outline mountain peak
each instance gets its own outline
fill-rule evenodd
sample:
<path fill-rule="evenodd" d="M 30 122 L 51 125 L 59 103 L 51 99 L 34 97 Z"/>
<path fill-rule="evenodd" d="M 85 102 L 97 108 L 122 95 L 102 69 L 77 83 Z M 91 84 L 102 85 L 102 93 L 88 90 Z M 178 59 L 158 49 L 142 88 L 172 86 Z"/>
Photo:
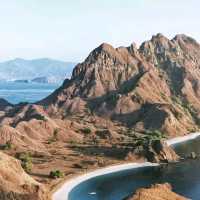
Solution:
<path fill-rule="evenodd" d="M 192 127 L 195 123 L 190 115 L 186 116 L 188 120 L 184 126 L 186 130 L 182 131 L 182 125 L 181 118 L 177 118 L 175 111 L 183 115 L 183 111 L 179 107 L 175 105 L 176 111 L 174 109 L 174 96 L 181 100 L 188 102 L 194 106 L 200 105 L 199 101 L 200 87 L 199 85 L 200 75 L 197 70 L 197 66 L 200 66 L 200 49 L 196 46 L 192 44 L 193 40 L 184 35 L 176 36 L 176 39 L 181 39 L 188 42 L 183 45 L 167 38 L 163 35 L 159 33 L 150 40 L 143 43 L 139 50 L 134 45 L 127 47 L 115 48 L 105 42 L 91 52 L 88 58 L 82 63 L 76 66 L 74 70 L 72 79 L 65 84 L 47 99 L 49 103 L 48 112 L 55 112 L 65 116 L 67 111 L 68 113 L 85 112 L 85 108 L 91 109 L 89 112 L 97 113 L 97 115 L 104 115 L 132 125 L 143 129 L 159 129 L 164 126 L 168 133 L 179 132 L 175 127 L 169 126 L 168 122 L 172 121 L 180 128 L 181 132 L 186 132 L 187 127 Z M 156 121 L 152 121 L 152 115 L 155 116 L 159 115 L 162 118 L 159 123 Z M 148 108 L 149 115 L 142 112 Z"/>
<path fill-rule="evenodd" d="M 100 46 L 95 49 L 95 50 L 99 52 L 104 51 L 110 53 L 114 52 L 115 50 L 115 48 L 111 45 L 107 43 L 102 43 Z"/>
<path fill-rule="evenodd" d="M 194 39 L 191 37 L 184 34 L 177 34 L 173 39 L 174 41 L 188 43 L 194 44 L 198 44 L 198 42 Z"/>
<path fill-rule="evenodd" d="M 161 33 L 157 33 L 157 34 L 152 36 L 152 38 L 167 38 Z"/>

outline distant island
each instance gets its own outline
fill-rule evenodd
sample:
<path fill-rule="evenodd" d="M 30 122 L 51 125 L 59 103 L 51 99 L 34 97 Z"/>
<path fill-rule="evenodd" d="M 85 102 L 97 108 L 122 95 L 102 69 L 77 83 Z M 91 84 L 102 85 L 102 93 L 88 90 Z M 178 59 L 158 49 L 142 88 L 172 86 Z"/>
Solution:
<path fill-rule="evenodd" d="M 54 83 L 61 83 L 59 82 L 63 81 L 63 79 L 61 76 L 60 79 L 56 79 L 52 77 L 48 78 L 50 77 L 42 76 L 44 77 L 37 77 L 31 80 L 25 79 L 14 80 L 15 83 L 41 83 L 45 84 Z"/>
<path fill-rule="evenodd" d="M 15 59 L 0 63 L 0 80 L 3 81 L 10 81 L 27 83 L 31 82 L 44 83 L 62 83 L 62 81 L 66 78 L 70 78 L 73 68 L 76 64 L 77 63 L 70 62 L 66 62 L 47 58 L 35 59 L 31 60 L 27 60 L 19 58 Z"/>

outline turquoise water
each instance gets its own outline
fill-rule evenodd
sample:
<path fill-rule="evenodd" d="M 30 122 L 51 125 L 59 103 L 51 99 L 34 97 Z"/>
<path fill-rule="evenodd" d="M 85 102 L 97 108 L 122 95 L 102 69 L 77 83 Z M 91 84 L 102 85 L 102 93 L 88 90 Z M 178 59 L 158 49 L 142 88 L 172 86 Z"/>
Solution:
<path fill-rule="evenodd" d="M 60 86 L 56 84 L 50 84 L 30 83 L 25 83 L 5 82 L 0 82 L 0 98 L 4 98 L 5 99 L 11 103 L 15 104 L 21 102 L 28 102 L 32 103 L 42 99 L 47 96 L 51 93 L 57 88 Z"/>
<path fill-rule="evenodd" d="M 76 187 L 72 190 L 69 196 L 69 200 L 121 200 L 125 197 L 133 192 L 138 188 L 143 187 L 148 187 L 154 183 L 163 183 L 168 182 L 173 186 L 173 190 L 176 192 L 194 200 L 200 200 L 200 159 L 195 160 L 188 160 L 183 162 L 155 167 L 148 167 L 137 169 L 132 170 L 128 170 L 107 175 L 96 177 L 82 183 Z M 188 155 L 191 151 L 200 152 L 200 138 L 179 144 L 174 147 L 180 155 L 183 155 L 185 151 Z"/>

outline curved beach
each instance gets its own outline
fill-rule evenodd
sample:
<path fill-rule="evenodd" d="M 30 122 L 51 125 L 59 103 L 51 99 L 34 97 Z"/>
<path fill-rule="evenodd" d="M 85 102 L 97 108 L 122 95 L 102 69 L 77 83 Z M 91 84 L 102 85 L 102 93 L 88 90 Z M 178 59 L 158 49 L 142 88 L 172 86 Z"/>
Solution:
<path fill-rule="evenodd" d="M 173 138 L 171 139 L 169 139 L 166 141 L 169 146 L 172 145 L 184 142 L 190 140 L 192 140 L 200 136 L 200 132 L 194 132 L 196 133 L 191 133 L 187 135 Z"/>
<path fill-rule="evenodd" d="M 143 162 L 145 163 L 133 163 L 121 164 L 107 167 L 100 169 L 98 169 L 92 172 L 87 173 L 71 179 L 65 182 L 58 190 L 54 192 L 52 196 L 53 200 L 68 200 L 69 193 L 73 190 L 72 189 L 81 183 L 85 181 L 98 176 L 105 175 L 110 173 L 119 172 L 124 170 L 140 168 L 143 167 L 158 166 L 159 164 L 147 162 Z M 190 140 L 197 138 L 199 135 L 200 137 L 200 132 L 195 132 L 197 133 L 192 133 L 188 135 L 180 137 L 173 138 L 166 141 L 168 145 L 172 145 L 176 144 Z"/>

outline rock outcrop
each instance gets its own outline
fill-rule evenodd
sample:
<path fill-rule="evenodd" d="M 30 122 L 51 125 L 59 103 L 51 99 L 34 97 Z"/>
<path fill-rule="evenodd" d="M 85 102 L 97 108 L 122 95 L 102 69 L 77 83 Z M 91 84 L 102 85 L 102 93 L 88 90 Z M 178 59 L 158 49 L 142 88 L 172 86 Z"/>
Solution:
<path fill-rule="evenodd" d="M 138 189 L 135 194 L 131 196 L 124 199 L 125 200 L 188 200 L 188 199 L 177 194 L 173 192 L 172 191 L 172 187 L 167 183 L 163 184 L 159 184 L 153 185 L 149 188 L 146 188 Z"/>
<path fill-rule="evenodd" d="M 28 200 L 26 199 L 33 200 L 50 200 L 50 198 L 48 195 L 47 191 L 45 191 L 42 185 L 35 181 L 35 180 L 25 173 L 21 166 L 20 162 L 13 158 L 7 155 L 0 152 L 0 199 L 3 200 Z"/>
<path fill-rule="evenodd" d="M 4 99 L 2 98 L 0 98 L 0 111 L 2 111 L 10 108 L 14 106 L 13 105 Z"/>
<path fill-rule="evenodd" d="M 145 150 L 145 155 L 147 159 L 151 162 L 160 163 L 160 162 L 163 163 L 177 162 L 180 158 L 179 157 L 174 150 L 163 141 L 161 140 L 154 140 L 151 145 L 148 146 Z"/>

